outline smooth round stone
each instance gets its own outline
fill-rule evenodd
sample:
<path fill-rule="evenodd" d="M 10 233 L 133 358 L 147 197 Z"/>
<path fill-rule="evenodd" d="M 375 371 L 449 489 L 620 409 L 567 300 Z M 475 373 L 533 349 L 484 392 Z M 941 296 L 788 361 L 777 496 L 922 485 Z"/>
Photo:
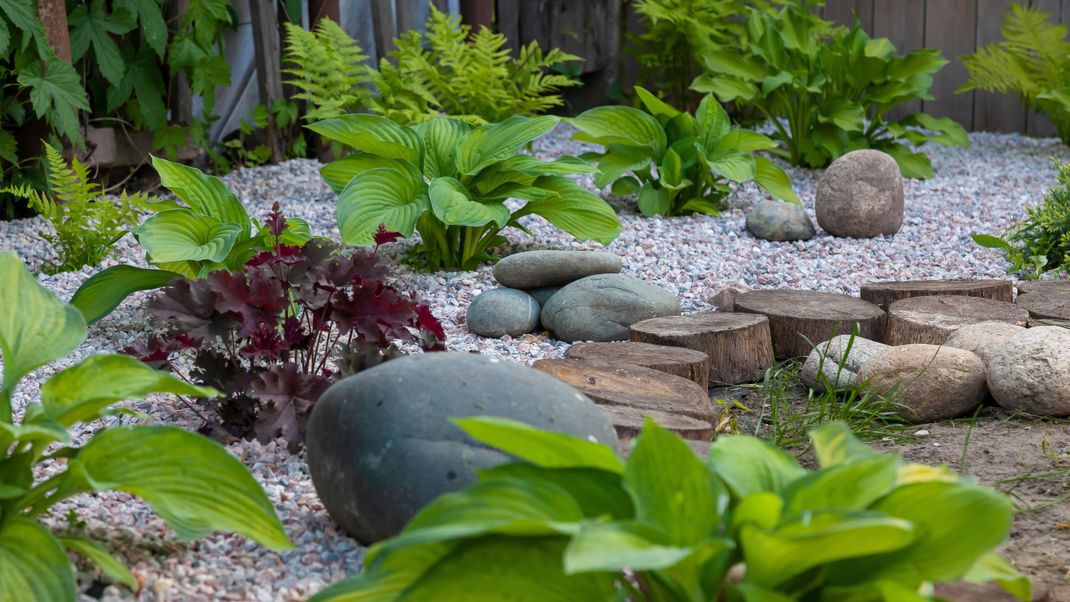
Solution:
<path fill-rule="evenodd" d="M 964 325 L 954 332 L 945 342 L 945 346 L 971 351 L 978 355 L 987 366 L 991 360 L 992 355 L 1002 347 L 1004 343 L 1012 337 L 1026 330 L 1023 326 L 999 321 L 990 321 Z"/>
<path fill-rule="evenodd" d="M 539 303 L 540 307 L 544 306 L 552 296 L 558 292 L 563 287 L 557 286 L 549 286 L 545 287 L 540 287 L 523 291 L 530 295 Z"/>
<path fill-rule="evenodd" d="M 851 335 L 839 335 L 815 346 L 808 356 L 800 372 L 800 376 L 803 383 L 819 392 L 824 392 L 829 384 L 836 390 L 853 387 L 858 384 L 858 373 L 867 360 L 877 353 L 890 347 L 882 343 Z"/>
<path fill-rule="evenodd" d="M 902 225 L 904 210 L 903 179 L 897 163 L 890 155 L 876 150 L 864 149 L 850 152 L 836 159 L 821 176 L 817 183 L 815 199 L 815 211 L 818 222 L 822 228 L 834 236 L 864 238 L 895 234 Z"/>
<path fill-rule="evenodd" d="M 629 326 L 645 319 L 679 315 L 681 310 L 679 301 L 674 294 L 651 283 L 621 274 L 601 274 L 581 279 L 566 286 L 552 296 L 542 309 L 541 318 L 543 327 L 554 332 L 556 338 L 567 342 L 580 341 L 610 341 L 629 340 Z"/>
<path fill-rule="evenodd" d="M 315 489 L 331 517 L 362 544 L 370 544 L 396 534 L 417 511 L 443 493 L 464 489 L 477 481 L 476 471 L 511 460 L 507 455 L 471 439 L 448 419 L 475 416 L 496 416 L 520 421 L 541 429 L 565 433 L 615 447 L 617 439 L 612 425 L 590 399 L 561 381 L 529 367 L 476 354 L 431 353 L 397 359 L 339 381 L 325 392 L 312 412 L 306 435 L 308 464 Z"/>
<path fill-rule="evenodd" d="M 927 344 L 909 344 L 901 346 L 890 346 L 875 353 L 863 364 L 856 381 L 868 384 L 872 393 L 880 395 L 894 395 L 894 400 L 901 406 L 896 412 L 906 420 L 917 423 L 929 422 L 956 417 L 971 412 L 986 400 L 985 367 L 979 356 L 969 351 Z"/>
<path fill-rule="evenodd" d="M 777 200 L 765 200 L 756 204 L 747 215 L 746 224 L 749 232 L 757 238 L 775 242 L 808 240 L 815 235 L 815 228 L 809 216 L 802 206 L 795 204 Z"/>
<path fill-rule="evenodd" d="M 469 330 L 475 334 L 486 337 L 498 338 L 505 335 L 517 336 L 533 332 L 538 328 L 540 311 L 540 306 L 536 299 L 524 291 L 506 288 L 495 288 L 483 292 L 471 302 L 467 311 L 467 325 Z"/>
<path fill-rule="evenodd" d="M 493 275 L 502 286 L 519 289 L 529 289 L 550 286 L 561 286 L 595 274 L 618 274 L 622 267 L 622 259 L 611 253 L 599 251 L 536 250 L 517 253 L 503 258 L 494 266 Z"/>
<path fill-rule="evenodd" d="M 1070 416 L 1070 329 L 1053 326 L 1041 326 L 1027 329 L 1006 340 L 998 350 L 991 354 L 988 369 L 988 385 L 993 397 L 1000 406 L 1041 416 Z"/>

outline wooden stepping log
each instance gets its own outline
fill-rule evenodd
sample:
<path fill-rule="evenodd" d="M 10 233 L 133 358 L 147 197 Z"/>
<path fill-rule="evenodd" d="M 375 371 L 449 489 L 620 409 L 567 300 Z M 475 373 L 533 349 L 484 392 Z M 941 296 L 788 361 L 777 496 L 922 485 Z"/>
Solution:
<path fill-rule="evenodd" d="M 1015 303 L 1029 312 L 1030 317 L 1034 320 L 1070 320 L 1070 285 L 1061 291 L 1056 287 L 1032 289 L 1036 292 L 1030 292 L 1019 295 Z"/>
<path fill-rule="evenodd" d="M 704 352 L 680 347 L 634 342 L 598 342 L 573 344 L 565 353 L 566 358 L 612 361 L 629 363 L 649 368 L 691 380 L 705 389 L 709 386 L 709 376 L 708 355 Z"/>
<path fill-rule="evenodd" d="M 630 337 L 632 341 L 688 348 L 705 354 L 709 357 L 708 385 L 736 384 L 752 382 L 762 379 L 772 360 L 772 344 L 768 319 L 761 315 L 741 313 L 712 312 L 691 315 L 647 319 L 630 326 Z"/>
<path fill-rule="evenodd" d="M 736 298 L 735 311 L 766 315 L 769 320 L 773 349 L 778 359 L 807 356 L 815 344 L 842 334 L 850 334 L 854 324 L 859 326 L 858 336 L 880 342 L 884 324 L 885 312 L 870 302 L 854 297 L 834 293 L 781 289 L 753 291 Z"/>
<path fill-rule="evenodd" d="M 1041 292 L 1052 294 L 1053 293 L 1066 295 L 1070 295 L 1070 279 L 1064 278 L 1065 279 L 1021 281 L 1018 285 L 1018 291 L 1019 295 Z"/>
<path fill-rule="evenodd" d="M 598 404 L 627 406 L 642 410 L 649 410 L 688 417 L 711 423 L 715 421 L 716 412 L 706 390 L 690 380 L 638 365 L 598 360 L 570 359 L 537 360 L 532 366 L 580 390 Z"/>
<path fill-rule="evenodd" d="M 617 432 L 618 438 L 622 441 L 629 441 L 638 437 L 648 416 L 660 426 L 674 432 L 686 440 L 708 442 L 712 441 L 714 434 L 714 426 L 708 422 L 681 415 L 620 405 L 598 405 L 599 409 L 605 414 Z"/>
<path fill-rule="evenodd" d="M 988 321 L 1001 321 L 1026 327 L 1029 317 L 1027 310 L 1012 303 L 985 298 L 964 296 L 922 296 L 896 301 L 890 306 L 884 340 L 889 345 L 925 344 L 942 345 L 959 328 L 964 325 Z"/>
<path fill-rule="evenodd" d="M 938 295 L 949 296 L 968 296 L 985 298 L 1007 302 L 1013 302 L 1013 283 L 1009 280 L 984 280 L 960 279 L 955 280 L 880 281 L 868 283 L 861 288 L 860 297 L 886 310 L 896 301 L 909 298 Z"/>

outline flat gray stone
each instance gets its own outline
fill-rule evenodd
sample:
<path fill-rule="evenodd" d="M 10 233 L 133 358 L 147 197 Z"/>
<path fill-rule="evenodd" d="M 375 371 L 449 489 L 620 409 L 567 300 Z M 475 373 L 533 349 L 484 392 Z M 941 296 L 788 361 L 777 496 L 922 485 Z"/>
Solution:
<path fill-rule="evenodd" d="M 495 278 L 502 286 L 519 289 L 529 289 L 548 286 L 561 286 L 591 275 L 619 273 L 622 267 L 622 259 L 611 253 L 599 251 L 545 250 L 536 250 L 517 253 L 503 258 L 494 267 L 493 273 Z"/>
<path fill-rule="evenodd" d="M 808 240 L 814 236 L 816 232 L 813 223 L 803 207 L 799 205 L 777 200 L 765 200 L 756 204 L 747 214 L 746 225 L 749 232 L 757 238 L 775 242 Z"/>
<path fill-rule="evenodd" d="M 551 298 L 542 309 L 541 318 L 543 327 L 553 331 L 557 338 L 566 342 L 581 341 L 608 341 L 629 340 L 629 325 L 646 319 L 679 315 L 681 310 L 679 301 L 674 294 L 658 286 L 629 276 L 618 274 L 601 274 L 581 279 L 566 286 Z"/>
<path fill-rule="evenodd" d="M 517 336 L 533 332 L 538 328 L 540 311 L 540 305 L 532 296 L 523 291 L 507 288 L 495 288 L 483 292 L 471 302 L 467 311 L 467 326 L 470 331 L 481 336 L 496 338 L 506 335 Z"/>

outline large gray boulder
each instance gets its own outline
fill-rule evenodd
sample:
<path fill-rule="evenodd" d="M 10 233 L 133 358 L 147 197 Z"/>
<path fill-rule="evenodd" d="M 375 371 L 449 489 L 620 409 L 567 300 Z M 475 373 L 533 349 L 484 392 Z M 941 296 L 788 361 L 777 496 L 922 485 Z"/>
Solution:
<path fill-rule="evenodd" d="M 496 288 L 485 291 L 477 296 L 469 305 L 466 318 L 468 329 L 475 334 L 487 337 L 498 338 L 505 335 L 516 336 L 530 333 L 537 329 L 539 322 L 540 306 L 536 299 L 524 291 L 506 288 Z"/>
<path fill-rule="evenodd" d="M 608 341 L 627 340 L 629 336 L 629 326 L 645 319 L 679 315 L 681 311 L 680 303 L 673 293 L 655 285 L 629 276 L 617 274 L 601 274 L 581 279 L 564 287 L 549 299 L 541 313 L 542 326 L 553 332 L 558 339 L 568 342 L 579 341 Z"/>
<path fill-rule="evenodd" d="M 1000 406 L 1042 416 L 1070 416 L 1070 330 L 1054 326 L 1042 326 L 1027 329 L 1007 339 L 998 350 L 991 354 L 988 369 L 988 385 L 993 397 Z"/>
<path fill-rule="evenodd" d="M 892 397 L 900 406 L 896 411 L 903 419 L 917 423 L 930 422 L 956 417 L 972 411 L 982 404 L 986 398 L 985 367 L 980 358 L 970 351 L 927 344 L 911 344 L 900 346 L 891 346 L 877 352 L 864 363 L 857 377 L 859 382 L 868 384 L 871 394 Z"/>
<path fill-rule="evenodd" d="M 756 204 L 747 214 L 746 225 L 749 232 L 759 239 L 778 242 L 787 241 L 807 241 L 815 235 L 815 228 L 809 216 L 804 208 L 797 204 L 776 200 L 765 200 Z"/>
<path fill-rule="evenodd" d="M 622 259 L 612 253 L 596 251 L 551 250 L 537 250 L 518 253 L 503 258 L 494 266 L 493 275 L 502 286 L 519 289 L 527 289 L 550 286 L 561 286 L 591 275 L 619 273 L 622 267 Z"/>
<path fill-rule="evenodd" d="M 895 234 L 902 225 L 904 210 L 904 194 L 902 176 L 897 163 L 890 155 L 877 150 L 865 149 L 850 152 L 836 159 L 821 176 L 817 184 L 815 200 L 816 217 L 821 227 L 834 236 L 864 238 Z"/>
<path fill-rule="evenodd" d="M 460 490 L 476 482 L 476 470 L 508 461 L 509 457 L 469 438 L 450 418 L 488 415 L 518 420 L 538 427 L 616 446 L 616 434 L 606 418 L 589 398 L 553 377 L 525 366 L 475 354 L 431 353 L 391 361 L 336 382 L 319 400 L 311 416 L 306 435 L 308 463 L 314 485 L 330 516 L 365 546 L 396 534 L 417 511 L 443 493 Z"/>

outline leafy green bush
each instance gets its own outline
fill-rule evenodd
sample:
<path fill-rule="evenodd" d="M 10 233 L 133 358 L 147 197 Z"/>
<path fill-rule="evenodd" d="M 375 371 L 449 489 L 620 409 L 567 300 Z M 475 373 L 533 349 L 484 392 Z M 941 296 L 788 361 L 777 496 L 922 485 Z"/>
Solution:
<path fill-rule="evenodd" d="M 974 241 L 983 247 L 1001 249 L 1011 264 L 1009 271 L 1018 274 L 1025 279 L 1035 279 L 1048 270 L 1070 272 L 1070 164 L 1057 165 L 1058 169 L 1057 184 L 1049 190 L 1041 204 L 1027 209 L 1026 218 L 1015 225 L 1001 237 L 984 234 L 973 235 Z"/>
<path fill-rule="evenodd" d="M 549 602 L 619 600 L 773 602 L 835 600 L 931 600 L 928 583 L 950 580 L 997 581 L 1021 600 L 1030 600 L 1030 584 L 992 550 L 1006 538 L 1012 523 L 1012 505 L 1006 497 L 954 475 L 949 469 L 909 464 L 894 456 L 880 454 L 860 443 L 843 423 L 830 423 L 811 433 L 819 470 L 805 470 L 791 456 L 751 436 L 718 437 L 705 463 L 679 438 L 649 420 L 626 464 L 607 446 L 497 418 L 455 420 L 473 438 L 523 460 L 482 471 L 479 483 L 462 492 L 444 495 L 421 511 L 397 537 L 376 544 L 365 556 L 365 571 L 322 592 L 312 601 L 465 599 L 474 602 L 507 599 L 522 591 L 525 599 Z"/>
<path fill-rule="evenodd" d="M 508 226 L 526 230 L 517 220 L 526 215 L 538 215 L 577 238 L 608 244 L 618 236 L 621 224 L 607 203 L 566 176 L 597 171 L 592 165 L 569 155 L 545 162 L 520 152 L 529 144 L 552 130 L 560 120 L 552 116 L 529 117 L 513 116 L 502 122 L 472 128 L 463 121 L 439 116 L 410 128 L 376 115 L 353 114 L 307 126 L 324 138 L 360 151 L 326 165 L 320 172 L 330 187 L 339 195 L 336 217 L 345 244 L 371 246 L 380 227 L 407 237 L 418 231 L 422 237 L 417 249 L 428 269 L 455 268 L 470 270 L 491 257 L 489 250 L 505 242 L 500 232 Z M 528 201 L 521 209 L 513 211 L 503 202 L 510 198 Z"/>
<path fill-rule="evenodd" d="M 13 253 L 0 253 L 0 348 L 3 358 L 3 377 L 0 383 L 0 576 L 0 600 L 73 601 L 77 598 L 76 577 L 67 552 L 72 551 L 95 563 L 112 581 L 136 588 L 138 582 L 102 544 L 75 533 L 55 534 L 39 520 L 56 504 L 78 494 L 115 490 L 140 496 L 183 538 L 197 538 L 218 530 L 240 533 L 276 551 L 292 547 L 266 495 L 245 467 L 222 447 L 203 437 L 171 426 L 121 426 L 99 430 L 82 446 L 72 446 L 68 428 L 124 411 L 113 404 L 157 393 L 203 396 L 216 395 L 214 390 L 194 386 L 123 355 L 94 355 L 56 373 L 41 386 L 40 402 L 26 405 L 20 422 L 13 417 L 12 395 L 22 378 L 32 371 L 65 356 L 85 339 L 87 326 L 80 312 L 37 283 Z"/>
<path fill-rule="evenodd" d="M 146 269 L 125 265 L 112 266 L 92 276 L 77 291 L 70 302 L 82 311 L 87 321 L 91 323 L 105 316 L 133 292 L 158 288 L 179 277 L 200 278 L 215 270 L 235 271 L 261 251 L 274 249 L 276 241 L 270 230 L 251 219 L 242 203 L 218 178 L 207 175 L 195 168 L 153 157 L 152 161 L 164 187 L 168 189 L 183 203 L 163 201 L 148 206 L 157 213 L 133 230 L 133 235 L 146 251 L 148 260 L 157 269 Z M 308 224 L 297 218 L 289 218 L 283 243 L 299 246 L 311 238 Z"/>
<path fill-rule="evenodd" d="M 292 23 L 285 23 L 287 35 L 286 62 L 288 66 L 282 71 L 289 75 L 288 83 L 299 90 L 291 98 L 306 102 L 308 107 L 303 118 L 309 122 L 336 117 L 367 107 L 373 92 L 366 84 L 370 81 L 369 69 L 365 63 L 368 57 L 359 46 L 338 24 L 326 17 L 318 21 L 314 31 L 308 31 Z"/>
<path fill-rule="evenodd" d="M 815 25 L 814 16 L 790 6 L 773 13 L 750 9 L 747 21 L 748 37 L 742 48 L 709 51 L 704 58 L 709 72 L 696 79 L 693 88 L 701 92 L 714 92 L 722 102 L 734 102 L 755 108 L 768 118 L 775 129 L 772 137 L 784 145 L 785 155 L 793 164 L 822 167 L 849 151 L 870 147 L 893 155 L 905 177 L 930 178 L 934 174 L 928 156 L 912 148 L 930 141 L 944 145 L 967 146 L 969 141 L 962 127 L 949 118 L 935 118 L 921 112 L 890 123 L 883 118 L 891 108 L 915 99 L 928 99 L 933 76 L 947 61 L 935 50 L 919 50 L 903 56 L 895 55 L 895 48 L 887 38 L 870 39 L 859 24 L 850 29 Z"/>
<path fill-rule="evenodd" d="M 96 266 L 107 257 L 114 245 L 138 220 L 137 208 L 148 200 L 139 193 L 129 198 L 124 192 L 117 204 L 105 196 L 99 185 L 90 182 L 87 168 L 76 157 L 69 168 L 60 152 L 46 144 L 45 149 L 49 167 L 48 175 L 51 198 L 27 185 L 0 189 L 0 194 L 5 193 L 26 200 L 31 208 L 49 221 L 55 232 L 39 231 L 39 236 L 51 244 L 59 257 L 59 262 L 45 267 L 45 272 L 50 273 L 74 271 L 86 266 Z"/>
<path fill-rule="evenodd" d="M 1047 21 L 1050 15 L 1037 9 L 1012 4 L 1001 29 L 1005 41 L 987 45 L 962 59 L 969 73 L 969 79 L 956 92 L 963 92 L 975 89 L 1001 93 L 1016 92 L 1025 105 L 1049 117 L 1063 142 L 1070 144 L 1070 74 L 1070 41 L 1067 37 L 1068 26 Z"/>
<path fill-rule="evenodd" d="M 597 161 L 600 171 L 594 181 L 600 188 L 610 184 L 617 195 L 638 193 L 639 210 L 645 215 L 675 216 L 699 212 L 715 216 L 723 207 L 723 200 L 731 191 L 729 182 L 742 183 L 752 181 L 778 198 L 799 204 L 786 174 L 765 157 L 753 155 L 754 151 L 776 149 L 776 143 L 764 135 L 743 129 L 732 128 L 729 116 L 711 94 L 701 101 L 695 116 L 675 109 L 637 85 L 635 90 L 647 112 L 624 106 L 603 106 L 588 110 L 570 121 L 581 130 L 574 138 L 606 146 L 605 152 L 586 157 Z"/>

